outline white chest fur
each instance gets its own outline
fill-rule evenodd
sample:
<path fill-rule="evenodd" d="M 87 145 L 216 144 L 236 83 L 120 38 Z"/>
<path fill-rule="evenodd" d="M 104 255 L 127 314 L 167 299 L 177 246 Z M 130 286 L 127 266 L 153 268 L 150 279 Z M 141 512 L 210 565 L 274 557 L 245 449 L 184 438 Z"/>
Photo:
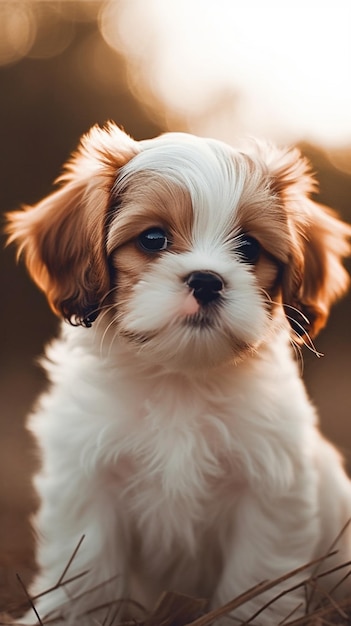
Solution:
<path fill-rule="evenodd" d="M 164 544 L 171 544 L 181 534 L 191 548 L 200 525 L 213 524 L 213 517 L 222 513 L 218 499 L 232 507 L 245 486 L 278 493 L 285 490 L 293 479 L 296 444 L 311 428 L 314 416 L 288 351 L 281 350 L 274 355 L 269 347 L 261 357 L 238 366 L 229 366 L 200 375 L 163 372 L 122 355 L 113 355 L 113 359 L 102 359 L 83 351 L 79 344 L 70 346 L 57 342 L 49 350 L 49 371 L 55 388 L 43 400 L 43 409 L 36 417 L 36 432 L 40 431 L 49 464 L 59 449 L 64 458 L 72 455 L 84 473 L 93 477 L 100 475 L 109 482 L 113 495 L 144 529 L 149 524 L 162 535 Z M 270 367 L 262 368 L 262 360 L 271 358 Z M 71 436 L 67 442 L 67 430 Z M 182 518 L 181 530 L 178 522 Z"/>

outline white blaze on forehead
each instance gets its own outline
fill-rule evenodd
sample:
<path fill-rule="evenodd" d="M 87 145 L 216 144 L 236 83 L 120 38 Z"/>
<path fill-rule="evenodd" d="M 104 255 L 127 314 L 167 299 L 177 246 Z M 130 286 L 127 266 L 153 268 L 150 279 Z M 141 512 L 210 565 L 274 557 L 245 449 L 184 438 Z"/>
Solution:
<path fill-rule="evenodd" d="M 145 171 L 157 172 L 167 180 L 188 190 L 192 203 L 193 213 L 192 217 L 194 245 L 208 248 L 221 241 L 233 230 L 235 211 L 239 203 L 248 174 L 248 164 L 244 156 L 229 146 L 219 141 L 201 138 L 181 133 L 170 133 L 154 139 L 140 142 L 141 152 L 122 168 L 121 179 L 125 181 L 136 172 Z"/>

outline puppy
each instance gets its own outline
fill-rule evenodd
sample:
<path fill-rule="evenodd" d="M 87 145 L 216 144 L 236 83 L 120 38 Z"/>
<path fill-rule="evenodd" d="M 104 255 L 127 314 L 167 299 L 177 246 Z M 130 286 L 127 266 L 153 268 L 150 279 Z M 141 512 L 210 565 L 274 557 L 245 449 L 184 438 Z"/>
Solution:
<path fill-rule="evenodd" d="M 281 150 L 270 145 L 252 144 L 247 151 L 237 150 L 221 142 L 175 132 L 137 143 L 112 123 L 103 128 L 95 127 L 85 136 L 59 180 L 59 188 L 35 206 L 10 214 L 8 230 L 37 285 L 44 291 L 53 310 L 70 324 L 63 324 L 59 336 L 47 349 L 44 365 L 50 384 L 28 422 L 41 450 L 42 466 L 34 482 L 42 503 L 33 524 L 38 537 L 37 558 L 41 571 L 31 591 L 34 596 L 54 587 L 35 604 L 43 622 L 56 618 L 69 625 L 102 623 L 111 607 L 122 607 L 118 619 L 134 617 L 139 606 L 150 610 L 163 590 L 167 589 L 209 599 L 211 607 L 220 606 L 262 581 L 274 579 L 327 553 L 332 545 L 338 552 L 317 567 L 327 571 L 351 558 L 351 535 L 346 523 L 351 517 L 351 487 L 338 452 L 320 436 L 316 412 L 307 397 L 294 356 L 294 346 L 308 343 L 325 324 L 331 304 L 345 293 L 349 281 L 341 262 L 348 253 L 351 228 L 309 198 L 315 187 L 308 165 L 296 149 Z M 295 610 L 294 617 L 305 610 L 303 587 L 278 598 L 257 616 L 256 624 L 274 626 Z M 311 569 L 238 607 L 230 616 L 244 622 L 285 589 L 316 571 Z M 333 588 L 346 570 L 318 578 L 318 587 Z M 31 610 L 21 622 L 38 623 Z M 348 594 L 346 583 L 334 593 Z"/>

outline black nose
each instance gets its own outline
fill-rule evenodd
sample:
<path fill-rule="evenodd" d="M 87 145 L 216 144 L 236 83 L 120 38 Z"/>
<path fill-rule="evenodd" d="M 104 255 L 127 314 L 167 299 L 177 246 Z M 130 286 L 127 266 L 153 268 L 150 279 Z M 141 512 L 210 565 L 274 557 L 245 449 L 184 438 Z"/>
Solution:
<path fill-rule="evenodd" d="M 193 290 L 193 295 L 200 304 L 206 304 L 218 298 L 224 286 L 222 278 L 216 273 L 209 271 L 195 271 L 186 278 L 186 282 L 189 288 Z"/>

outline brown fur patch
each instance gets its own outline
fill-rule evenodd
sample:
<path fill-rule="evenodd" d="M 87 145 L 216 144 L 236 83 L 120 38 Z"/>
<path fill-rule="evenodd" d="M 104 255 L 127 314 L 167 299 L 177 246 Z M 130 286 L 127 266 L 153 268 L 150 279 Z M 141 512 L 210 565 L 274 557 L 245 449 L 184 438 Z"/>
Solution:
<path fill-rule="evenodd" d="M 149 228 L 156 226 L 165 230 L 171 243 L 171 247 L 174 252 L 182 252 L 191 248 L 192 240 L 193 214 L 190 195 L 187 190 L 156 173 L 150 172 L 138 172 L 133 175 L 126 189 L 122 189 L 121 194 L 122 201 L 111 225 L 107 243 L 108 254 L 120 246 L 135 239 L 138 235 Z M 145 262 L 149 256 L 146 252 L 144 256 Z"/>
<path fill-rule="evenodd" d="M 258 284 L 260 288 L 267 292 L 270 297 L 274 297 L 276 294 L 279 287 L 278 283 L 278 279 L 280 274 L 280 267 L 277 262 L 272 256 L 268 255 L 263 251 L 260 256 L 256 264 L 254 269 Z"/>
<path fill-rule="evenodd" d="M 132 158 L 137 152 L 136 144 L 116 127 L 110 126 L 106 129 L 93 128 L 88 135 L 83 137 L 78 150 L 66 166 L 65 172 L 60 179 L 63 186 L 36 205 L 10 214 L 7 230 L 10 242 L 15 241 L 18 245 L 19 254 L 24 253 L 28 269 L 33 279 L 46 294 L 49 302 L 54 311 L 64 317 L 77 323 L 83 323 L 88 314 L 97 308 L 110 287 L 110 279 L 104 242 L 106 214 L 110 203 L 110 192 L 116 176 L 116 169 Z"/>
<path fill-rule="evenodd" d="M 237 210 L 236 219 L 237 225 L 239 224 L 242 232 L 255 238 L 259 241 L 264 250 L 279 261 L 285 263 L 289 260 L 291 248 L 291 233 L 289 228 L 288 217 L 284 208 L 277 198 L 276 199 L 268 189 L 263 187 L 262 189 L 256 189 L 250 197 L 244 192 Z"/>

